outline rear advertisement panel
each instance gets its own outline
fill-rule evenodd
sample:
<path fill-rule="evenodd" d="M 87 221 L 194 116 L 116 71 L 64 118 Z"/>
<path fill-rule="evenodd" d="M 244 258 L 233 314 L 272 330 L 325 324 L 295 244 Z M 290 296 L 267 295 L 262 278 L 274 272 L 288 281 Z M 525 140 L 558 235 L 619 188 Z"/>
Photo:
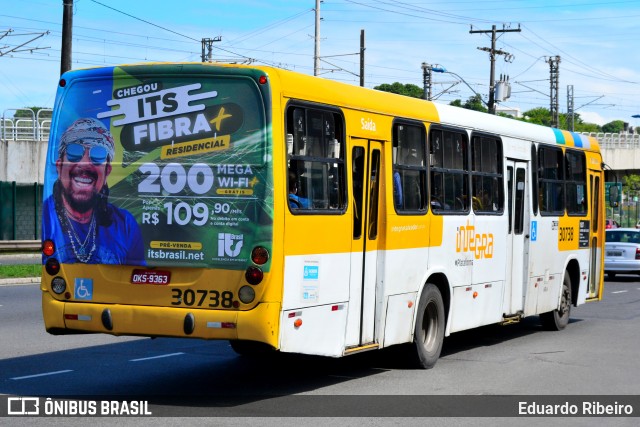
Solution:
<path fill-rule="evenodd" d="M 48 153 L 43 212 L 43 239 L 53 239 L 56 245 L 56 257 L 64 263 L 116 264 L 148 266 L 178 266 L 245 269 L 252 248 L 259 244 L 270 247 L 273 206 L 267 116 L 262 95 L 249 69 L 243 76 L 229 76 L 210 66 L 208 70 L 218 71 L 218 75 L 204 74 L 202 65 L 156 65 L 150 66 L 119 67 L 70 72 L 63 76 L 67 84 L 58 90 Z M 162 280 L 161 276 L 146 275 L 143 279 Z"/>

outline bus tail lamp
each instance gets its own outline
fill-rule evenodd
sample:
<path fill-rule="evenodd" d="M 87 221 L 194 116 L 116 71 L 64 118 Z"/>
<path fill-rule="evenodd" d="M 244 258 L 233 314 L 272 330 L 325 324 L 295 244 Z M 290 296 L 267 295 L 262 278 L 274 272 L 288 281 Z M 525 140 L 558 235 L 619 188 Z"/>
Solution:
<path fill-rule="evenodd" d="M 257 285 L 258 284 L 262 281 L 263 277 L 263 273 L 261 269 L 257 267 L 250 267 L 246 269 L 245 278 L 249 284 L 253 285 Z"/>
<path fill-rule="evenodd" d="M 253 288 L 245 285 L 240 288 L 238 292 L 238 296 L 241 302 L 245 304 L 248 304 L 252 302 L 255 298 L 255 292 Z"/>
<path fill-rule="evenodd" d="M 267 249 L 263 247 L 259 246 L 253 249 L 251 254 L 251 258 L 254 263 L 258 265 L 263 265 L 268 261 L 269 257 L 269 253 Z"/>
<path fill-rule="evenodd" d="M 636 248 L 636 252 L 635 257 L 636 260 L 640 259 L 640 248 Z"/>
<path fill-rule="evenodd" d="M 51 283 L 51 288 L 54 293 L 59 295 L 66 291 L 66 282 L 63 278 L 58 276 L 59 277 L 54 277 Z"/>
<path fill-rule="evenodd" d="M 293 324 L 295 328 L 299 328 L 302 324 L 303 323 L 301 318 L 297 318 L 294 322 Z"/>
<path fill-rule="evenodd" d="M 59 261 L 55 258 L 50 258 L 46 261 L 45 265 L 45 269 L 48 274 L 52 276 L 54 276 L 58 274 L 60 270 L 60 266 Z"/>
<path fill-rule="evenodd" d="M 60 79 L 59 82 L 59 86 L 61 87 L 65 87 L 66 85 L 66 80 L 64 79 Z"/>
<path fill-rule="evenodd" d="M 54 254 L 55 250 L 55 245 L 53 241 L 51 240 L 45 240 L 42 245 L 42 250 L 43 254 L 47 256 L 51 256 Z"/>
<path fill-rule="evenodd" d="M 267 77 L 265 75 L 261 75 L 259 78 L 259 82 L 262 86 L 263 85 L 267 83 Z"/>

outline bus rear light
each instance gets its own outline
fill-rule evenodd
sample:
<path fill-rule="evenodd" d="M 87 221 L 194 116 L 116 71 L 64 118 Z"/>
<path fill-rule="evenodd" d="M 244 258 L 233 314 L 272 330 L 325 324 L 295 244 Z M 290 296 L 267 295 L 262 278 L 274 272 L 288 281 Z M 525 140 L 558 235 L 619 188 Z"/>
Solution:
<path fill-rule="evenodd" d="M 640 248 L 636 248 L 636 252 L 635 257 L 636 260 L 640 259 Z"/>
<path fill-rule="evenodd" d="M 58 277 L 54 277 L 51 283 L 51 288 L 54 293 L 59 295 L 66 291 L 66 282 L 62 277 L 56 276 Z"/>
<path fill-rule="evenodd" d="M 55 250 L 55 245 L 53 241 L 51 240 L 45 240 L 42 245 L 42 250 L 43 254 L 47 256 L 51 256 L 54 254 Z"/>
<path fill-rule="evenodd" d="M 257 285 L 258 284 L 262 281 L 263 277 L 263 273 L 261 269 L 257 267 L 250 267 L 246 269 L 245 278 L 249 284 L 253 285 Z"/>
<path fill-rule="evenodd" d="M 259 246 L 253 249 L 251 254 L 251 258 L 254 263 L 258 265 L 263 265 L 268 261 L 269 257 L 269 253 L 267 249 L 263 247 Z"/>
<path fill-rule="evenodd" d="M 68 314 L 67 314 L 64 315 L 65 320 L 74 320 L 87 321 L 91 321 L 92 319 L 93 318 L 89 315 Z"/>
<path fill-rule="evenodd" d="M 64 79 L 60 79 L 59 82 L 59 86 L 61 87 L 65 87 L 66 85 L 66 80 Z"/>
<path fill-rule="evenodd" d="M 263 85 L 267 83 L 267 77 L 265 75 L 261 75 L 259 78 L 259 82 L 262 86 Z"/>
<path fill-rule="evenodd" d="M 293 324 L 295 328 L 299 328 L 302 324 L 302 319 L 299 318 L 295 320 Z"/>
<path fill-rule="evenodd" d="M 57 259 L 55 258 L 50 258 L 46 261 L 45 268 L 46 271 L 49 275 L 54 276 L 58 274 L 60 270 L 60 265 Z"/>
<path fill-rule="evenodd" d="M 248 304 L 252 302 L 255 298 L 255 292 L 253 288 L 245 285 L 240 288 L 238 292 L 238 296 L 241 302 L 245 304 Z"/>

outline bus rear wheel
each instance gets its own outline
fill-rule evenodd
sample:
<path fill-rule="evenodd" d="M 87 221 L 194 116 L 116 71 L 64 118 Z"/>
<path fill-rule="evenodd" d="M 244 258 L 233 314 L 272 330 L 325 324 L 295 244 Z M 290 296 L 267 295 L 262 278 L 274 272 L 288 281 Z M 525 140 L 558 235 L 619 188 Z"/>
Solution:
<path fill-rule="evenodd" d="M 571 280 L 568 272 L 565 271 L 563 282 L 562 295 L 561 294 L 560 306 L 556 309 L 550 312 L 540 314 L 540 319 L 544 328 L 548 330 L 558 331 L 563 329 L 568 325 L 569 321 L 572 300 L 571 291 Z"/>
<path fill-rule="evenodd" d="M 420 298 L 414 333 L 414 340 L 413 344 L 417 358 L 418 366 L 425 369 L 429 369 L 433 367 L 439 358 L 442 348 L 444 336 L 445 317 L 444 312 L 444 305 L 441 293 L 435 285 L 427 283 Z"/>

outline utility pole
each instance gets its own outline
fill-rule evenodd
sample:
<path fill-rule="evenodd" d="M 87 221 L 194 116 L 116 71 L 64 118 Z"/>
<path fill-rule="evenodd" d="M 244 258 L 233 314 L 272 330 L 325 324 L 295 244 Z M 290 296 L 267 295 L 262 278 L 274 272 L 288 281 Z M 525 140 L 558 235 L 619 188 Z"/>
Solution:
<path fill-rule="evenodd" d="M 558 128 L 559 122 L 559 102 L 558 98 L 559 78 L 559 65 L 561 60 L 559 55 L 554 57 L 550 57 L 547 61 L 550 66 L 550 102 L 551 122 L 551 126 Z"/>
<path fill-rule="evenodd" d="M 423 62 L 421 66 L 423 73 L 423 99 L 428 100 L 432 100 L 432 69 L 430 64 Z"/>
<path fill-rule="evenodd" d="M 318 76 L 320 65 L 320 20 L 321 22 L 320 13 L 320 8 L 321 0 L 315 0 L 315 28 L 314 51 L 314 76 Z"/>
<path fill-rule="evenodd" d="M 574 89 L 573 85 L 568 85 L 567 88 L 567 129 L 574 132 Z"/>
<path fill-rule="evenodd" d="M 470 34 L 479 33 L 491 33 L 492 40 L 491 44 L 491 48 L 479 48 L 477 49 L 489 52 L 490 56 L 490 62 L 491 66 L 490 73 L 489 94 L 488 109 L 490 114 L 496 114 L 495 105 L 495 87 L 494 83 L 495 77 L 495 55 L 504 55 L 508 58 L 513 56 L 507 52 L 500 50 L 496 50 L 496 46 L 497 33 L 516 32 L 520 32 L 521 30 L 519 25 L 517 29 L 508 29 L 504 28 L 500 30 L 496 30 L 496 25 L 493 25 L 491 30 L 470 30 Z"/>
<path fill-rule="evenodd" d="M 61 59 L 61 68 L 60 75 L 71 69 L 72 51 L 72 40 L 73 0 L 63 0 L 63 11 L 62 34 Z"/>
<path fill-rule="evenodd" d="M 365 30 L 361 28 L 360 41 L 360 87 L 364 87 L 365 83 L 365 79 L 364 75 L 365 69 Z"/>
<path fill-rule="evenodd" d="M 201 42 L 202 46 L 202 52 L 201 56 L 202 62 L 209 62 L 209 63 L 213 62 L 212 54 L 213 44 L 215 42 L 221 42 L 221 35 L 212 39 L 210 38 L 203 38 Z"/>

